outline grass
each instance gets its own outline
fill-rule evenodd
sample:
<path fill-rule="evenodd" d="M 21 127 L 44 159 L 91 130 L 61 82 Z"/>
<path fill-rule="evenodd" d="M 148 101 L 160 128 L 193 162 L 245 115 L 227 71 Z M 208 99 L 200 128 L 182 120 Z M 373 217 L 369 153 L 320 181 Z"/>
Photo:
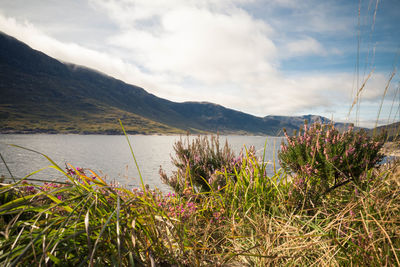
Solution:
<path fill-rule="evenodd" d="M 277 265 L 300 266 L 349 266 L 354 265 L 387 266 L 400 265 L 400 165 L 396 162 L 368 171 L 369 186 L 362 190 L 353 186 L 340 187 L 322 201 L 318 207 L 298 210 L 290 195 L 294 185 L 283 171 L 279 169 L 271 178 L 265 175 L 265 164 L 250 153 L 246 153 L 241 163 L 231 174 L 225 173 L 227 184 L 222 188 L 205 192 L 198 192 L 190 185 L 180 194 L 167 194 L 147 188 L 135 189 L 122 188 L 108 183 L 91 171 L 70 167 L 67 171 L 61 168 L 48 158 L 53 167 L 64 175 L 67 180 L 63 183 L 36 184 L 29 181 L 29 177 L 11 184 L 2 184 L 0 190 L 0 261 L 3 266 L 24 266 L 31 264 L 42 266 L 58 265 L 123 266 L 174 266 L 273 266 Z M 237 182 L 229 182 L 232 174 Z M 185 178 L 190 181 L 191 177 L 188 171 Z"/>
<path fill-rule="evenodd" d="M 22 105 L 17 106 L 7 105 L 0 105 L 0 113 L 5 117 L 0 119 L 0 128 L 2 132 L 11 133 L 51 133 L 74 134 L 122 134 L 120 127 L 114 122 L 122 118 L 126 124 L 126 132 L 133 134 L 185 134 L 183 130 L 166 125 L 117 108 L 97 104 L 94 107 L 95 111 L 84 109 L 87 107 L 74 107 L 80 112 L 74 112 L 72 108 L 66 109 L 63 103 L 59 103 L 60 109 L 54 109 L 50 105 L 47 111 L 43 111 L 41 106 L 33 108 L 28 105 Z"/>

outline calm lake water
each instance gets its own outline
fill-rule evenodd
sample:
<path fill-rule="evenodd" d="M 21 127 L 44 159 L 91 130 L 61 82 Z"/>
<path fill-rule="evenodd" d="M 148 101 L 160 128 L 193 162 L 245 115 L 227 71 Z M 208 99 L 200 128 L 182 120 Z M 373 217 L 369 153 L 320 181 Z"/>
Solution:
<path fill-rule="evenodd" d="M 49 161 L 42 156 L 33 152 L 10 146 L 9 144 L 19 145 L 42 153 L 48 156 L 61 167 L 65 167 L 67 162 L 75 167 L 80 167 L 94 171 L 109 181 L 115 181 L 130 188 L 140 186 L 140 179 L 128 145 L 125 136 L 93 135 L 0 135 L 0 151 L 14 177 L 20 178 L 50 165 Z M 158 173 L 160 166 L 170 175 L 174 169 L 170 159 L 173 154 L 173 144 L 181 138 L 180 136 L 149 136 L 133 135 L 128 137 L 132 145 L 144 182 L 152 188 L 156 187 L 164 191 L 168 190 L 167 186 L 161 183 Z M 226 139 L 237 155 L 244 146 L 254 146 L 261 157 L 267 139 L 266 161 L 270 161 L 268 173 L 273 173 L 274 145 L 276 152 L 279 147 L 282 139 L 278 137 L 256 136 L 219 136 L 222 145 Z M 37 179 L 47 179 L 64 181 L 66 179 L 59 172 L 53 169 L 46 169 L 30 177 Z M 0 176 L 11 177 L 4 163 L 0 161 Z"/>

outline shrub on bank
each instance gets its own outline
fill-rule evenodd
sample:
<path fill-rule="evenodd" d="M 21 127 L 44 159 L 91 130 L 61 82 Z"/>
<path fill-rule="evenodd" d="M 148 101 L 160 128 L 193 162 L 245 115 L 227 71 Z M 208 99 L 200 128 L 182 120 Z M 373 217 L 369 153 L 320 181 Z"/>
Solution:
<path fill-rule="evenodd" d="M 367 171 L 373 167 L 382 160 L 383 155 L 379 152 L 383 145 L 383 135 L 378 137 L 369 137 L 365 131 L 355 131 L 351 125 L 346 131 L 341 132 L 332 125 L 326 125 L 315 123 L 310 126 L 305 123 L 304 128 L 299 131 L 298 135 L 290 136 L 285 132 L 286 142 L 282 142 L 281 149 L 278 155 L 281 167 L 292 174 L 296 188 L 294 193 L 300 196 L 306 197 L 310 201 L 317 201 L 319 197 L 327 194 L 337 188 L 350 182 L 359 187 L 366 186 L 367 181 L 366 176 Z"/>
<path fill-rule="evenodd" d="M 175 152 L 175 157 L 171 159 L 176 169 L 169 178 L 164 171 L 160 167 L 160 176 L 162 181 L 173 189 L 177 194 L 183 194 L 184 189 L 191 187 L 197 192 L 208 192 L 214 189 L 220 188 L 226 185 L 227 179 L 234 178 L 221 175 L 221 173 L 232 173 L 235 166 L 241 162 L 241 156 L 237 157 L 229 146 L 227 141 L 222 147 L 217 136 L 199 136 L 191 141 L 188 135 L 185 140 L 180 140 L 175 143 L 173 148 Z"/>

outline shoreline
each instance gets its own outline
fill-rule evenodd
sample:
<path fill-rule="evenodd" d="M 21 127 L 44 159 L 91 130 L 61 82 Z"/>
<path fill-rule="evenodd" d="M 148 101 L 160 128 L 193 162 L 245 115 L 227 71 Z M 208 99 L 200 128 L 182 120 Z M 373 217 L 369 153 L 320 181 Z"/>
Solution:
<path fill-rule="evenodd" d="M 391 157 L 395 157 L 399 158 L 400 156 L 400 144 L 399 142 L 395 142 L 391 141 L 389 142 L 385 142 L 384 146 L 382 147 L 381 152 L 382 153 L 386 156 Z"/>

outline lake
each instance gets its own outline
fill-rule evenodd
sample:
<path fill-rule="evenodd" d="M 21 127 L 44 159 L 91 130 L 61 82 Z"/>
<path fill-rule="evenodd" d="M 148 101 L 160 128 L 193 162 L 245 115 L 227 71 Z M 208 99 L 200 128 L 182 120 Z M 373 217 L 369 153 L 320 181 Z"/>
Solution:
<path fill-rule="evenodd" d="M 63 168 L 69 163 L 76 167 L 93 170 L 108 181 L 115 181 L 125 186 L 132 187 L 140 187 L 140 179 L 125 136 L 101 135 L 48 135 L 42 134 L 34 135 L 2 134 L 0 138 L 0 152 L 7 164 L 14 177 L 21 178 L 42 168 L 49 166 L 50 162 L 42 156 L 33 152 L 10 146 L 9 144 L 19 145 L 45 154 Z M 168 191 L 168 187 L 161 183 L 158 172 L 161 165 L 168 175 L 175 169 L 171 162 L 171 156 L 174 156 L 173 144 L 181 138 L 187 138 L 178 136 L 156 136 L 130 135 L 129 139 L 132 145 L 144 182 L 152 188 L 156 187 L 164 191 Z M 237 155 L 243 147 L 255 146 L 258 155 L 262 156 L 266 139 L 267 140 L 266 161 L 272 162 L 274 158 L 274 146 L 276 152 L 280 146 L 282 137 L 255 136 L 220 136 L 220 143 L 224 144 L 226 139 Z M 65 177 L 56 170 L 48 168 L 31 176 L 31 178 L 64 181 Z M 0 176 L 10 177 L 4 162 L 0 160 Z M 267 172 L 273 174 L 273 165 L 269 163 Z"/>

